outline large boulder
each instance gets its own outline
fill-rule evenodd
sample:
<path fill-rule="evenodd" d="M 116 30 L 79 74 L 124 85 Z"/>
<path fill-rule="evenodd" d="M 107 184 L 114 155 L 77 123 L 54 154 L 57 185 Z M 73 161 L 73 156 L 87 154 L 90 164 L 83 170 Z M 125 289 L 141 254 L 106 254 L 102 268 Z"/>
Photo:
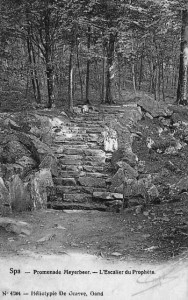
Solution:
<path fill-rule="evenodd" d="M 33 157 L 32 159 L 32 154 L 26 145 L 23 144 L 19 139 L 16 133 L 11 133 L 6 135 L 2 141 L 0 151 L 0 161 L 1 165 L 0 170 L 1 175 L 5 181 L 9 181 L 13 175 L 18 174 L 22 177 L 22 178 L 28 174 L 28 172 L 35 168 L 37 164 Z M 23 133 L 18 133 L 21 134 Z"/>
<path fill-rule="evenodd" d="M 24 156 L 22 157 L 16 161 L 16 165 L 17 164 L 23 167 L 23 168 L 25 172 L 26 173 L 33 169 L 37 166 L 36 162 L 32 157 Z"/>
<path fill-rule="evenodd" d="M 39 169 L 48 169 L 50 170 L 52 175 L 56 177 L 58 176 L 58 171 L 57 158 L 56 160 L 55 156 L 51 155 L 47 155 L 41 162 L 39 166 Z"/>
<path fill-rule="evenodd" d="M 127 205 L 129 201 L 129 200 L 133 198 L 137 198 L 138 197 L 143 199 L 144 203 L 146 203 L 149 201 L 149 197 L 147 189 L 143 181 L 138 180 L 134 179 L 127 179 L 124 185 L 124 200 Z"/>
<path fill-rule="evenodd" d="M 38 133 L 37 129 L 39 128 L 40 132 L 40 137 L 41 141 L 45 143 L 46 144 L 51 145 L 53 141 L 53 134 L 52 130 L 53 126 L 49 117 L 36 114 L 35 113 L 35 117 L 40 123 L 39 127 L 34 127 L 32 130 L 31 128 L 31 132 L 35 132 L 37 135 Z"/>
<path fill-rule="evenodd" d="M 118 167 L 123 169 L 124 171 L 125 178 L 132 179 L 136 179 L 138 177 L 138 173 L 137 170 L 136 170 L 127 163 L 123 161 L 119 161 L 117 164 Z"/>
<path fill-rule="evenodd" d="M 31 182 L 31 197 L 34 209 L 39 209 L 48 207 L 47 206 L 47 199 L 51 189 L 54 187 L 51 171 L 48 169 L 43 169 L 38 172 L 37 171 L 33 177 L 32 175 Z"/>
<path fill-rule="evenodd" d="M 4 182 L 2 178 L 0 176 L 0 213 L 1 215 L 5 215 L 11 212 L 10 202 L 10 198 L 8 189 L 6 187 Z"/>
<path fill-rule="evenodd" d="M 183 123 L 187 125 L 188 125 L 188 108 L 185 106 L 169 105 L 168 107 L 170 111 L 174 112 L 173 113 L 171 117 L 172 123 L 176 124 L 177 123 Z"/>
<path fill-rule="evenodd" d="M 16 140 L 16 137 L 13 135 L 10 137 L 12 140 L 7 141 L 7 143 L 3 145 L 3 150 L 1 150 L 0 157 L 0 162 L 3 163 L 15 163 L 16 161 L 17 160 L 24 156 L 30 156 L 30 152 L 28 150 L 23 144 Z"/>
<path fill-rule="evenodd" d="M 125 180 L 124 169 L 122 168 L 121 167 L 111 179 L 110 182 L 111 180 L 110 190 L 111 192 L 115 192 L 116 191 L 116 187 L 117 189 L 120 185 L 124 184 Z"/>
<path fill-rule="evenodd" d="M 41 141 L 35 136 L 30 134 L 26 134 L 21 132 L 17 132 L 16 134 L 20 142 L 30 151 L 32 156 L 36 162 L 40 164 L 40 163 L 44 158 L 45 156 L 49 155 L 53 155 L 53 153 L 49 146 Z"/>
<path fill-rule="evenodd" d="M 131 127 L 135 124 L 142 119 L 142 112 L 140 108 L 141 107 L 127 106 L 125 111 L 123 115 L 118 118 L 118 122 L 123 126 L 125 127 L 126 126 L 130 128 Z"/>
<path fill-rule="evenodd" d="M 120 148 L 112 154 L 111 163 L 113 168 L 116 169 L 117 169 L 117 163 L 121 161 L 124 162 L 128 163 L 130 166 L 135 167 L 137 165 L 138 159 L 137 155 L 132 152 L 132 149 L 131 151 L 127 151 L 124 149 Z"/>
<path fill-rule="evenodd" d="M 7 232 L 16 233 L 14 234 L 23 235 L 30 235 L 31 233 L 32 228 L 31 225 L 25 222 L 5 217 L 0 217 L 0 227 L 4 228 Z"/>
<path fill-rule="evenodd" d="M 17 174 L 18 175 L 23 179 L 28 173 L 32 168 L 32 166 L 31 165 L 27 165 L 25 168 L 23 165 L 15 163 L 16 164 L 1 164 L 0 167 L 0 171 L 1 175 L 6 183 L 8 183 L 12 180 L 13 176 Z"/>
<path fill-rule="evenodd" d="M 106 126 L 104 131 L 102 133 L 104 140 L 104 150 L 108 152 L 113 152 L 118 149 L 118 147 L 117 134 L 115 130 L 111 128 Z"/>
<path fill-rule="evenodd" d="M 115 120 L 111 122 L 111 126 L 113 127 L 117 134 L 118 146 L 119 149 L 123 149 L 127 151 L 131 151 L 132 149 L 133 136 L 131 132 L 130 133 L 130 129 L 126 124 L 122 124 L 119 120 Z"/>
<path fill-rule="evenodd" d="M 159 199 L 159 195 L 160 195 L 158 190 L 156 186 L 153 184 L 152 184 L 150 188 L 147 190 L 149 191 L 147 191 L 150 198 L 151 203 L 154 202 Z M 160 200 L 159 201 L 160 203 Z"/>
<path fill-rule="evenodd" d="M 153 99 L 144 98 L 138 101 L 138 107 L 139 105 L 144 112 L 148 112 L 152 117 L 158 117 L 165 116 L 163 117 L 171 116 L 173 112 L 169 109 L 168 105 L 164 102 L 160 101 L 156 101 Z"/>
<path fill-rule="evenodd" d="M 188 190 L 188 176 L 184 176 L 186 177 L 181 178 L 178 182 L 171 187 L 173 193 L 175 193 L 179 194 L 183 192 L 187 192 Z"/>
<path fill-rule="evenodd" d="M 116 191 L 116 193 L 119 189 L 121 191 L 122 184 L 124 185 L 125 182 L 130 179 L 136 179 L 138 176 L 138 172 L 134 169 L 128 164 L 125 162 L 121 161 L 117 163 L 117 166 L 119 166 L 119 168 L 115 175 L 111 178 L 111 183 L 110 190 L 112 191 Z"/>
<path fill-rule="evenodd" d="M 30 192 L 28 188 L 28 183 L 24 183 L 20 178 L 19 175 L 14 175 L 9 187 L 11 207 L 13 211 L 17 211 L 19 212 L 24 211 L 28 211 L 32 210 L 33 206 L 30 195 Z"/>

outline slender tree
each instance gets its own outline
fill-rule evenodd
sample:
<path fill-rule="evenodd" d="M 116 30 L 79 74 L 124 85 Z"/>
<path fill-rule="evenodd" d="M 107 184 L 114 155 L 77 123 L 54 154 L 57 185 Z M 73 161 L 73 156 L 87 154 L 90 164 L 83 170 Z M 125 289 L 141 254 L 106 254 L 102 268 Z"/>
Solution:
<path fill-rule="evenodd" d="M 182 19 L 181 38 L 180 54 L 179 73 L 178 86 L 177 93 L 177 103 L 180 104 L 187 105 L 187 78 L 188 58 L 188 4 L 187 2 L 186 8 L 182 10 Z"/>

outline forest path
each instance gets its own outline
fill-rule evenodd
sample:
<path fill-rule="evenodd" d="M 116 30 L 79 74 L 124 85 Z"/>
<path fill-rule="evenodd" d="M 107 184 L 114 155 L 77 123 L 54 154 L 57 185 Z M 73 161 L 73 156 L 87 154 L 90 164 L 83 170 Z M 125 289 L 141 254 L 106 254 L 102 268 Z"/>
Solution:
<path fill-rule="evenodd" d="M 187 258 L 187 234 L 180 230 L 182 222 L 188 222 L 188 211 L 187 202 L 176 203 L 168 203 L 151 207 L 139 214 L 133 212 L 123 211 L 121 213 L 79 210 L 46 210 L 30 212 L 26 212 L 21 214 L 13 215 L 14 220 L 19 220 L 27 222 L 31 225 L 31 230 L 30 235 L 18 234 L 5 231 L 6 230 L 0 227 L 0 234 L 1 238 L 0 245 L 0 256 L 4 257 L 15 255 L 27 255 L 31 252 L 41 255 L 50 254 L 64 255 L 70 252 L 91 254 L 104 258 L 118 259 L 131 261 L 155 263 L 163 262 L 177 257 L 183 253 Z M 180 208 L 183 214 L 176 213 Z"/>
<path fill-rule="evenodd" d="M 106 210 L 107 206 L 104 203 L 99 203 L 99 200 L 103 194 L 109 201 L 122 201 L 123 197 L 123 193 L 110 193 L 109 188 L 109 180 L 111 176 L 110 159 L 113 153 L 109 151 L 105 151 L 104 146 L 104 138 L 103 134 L 110 122 L 125 113 L 127 106 L 107 106 L 103 105 L 98 109 L 83 113 L 78 113 L 76 117 L 72 118 L 68 124 L 56 132 L 53 146 L 53 150 L 58 160 L 59 170 L 59 174 L 58 178 L 54 178 L 54 182 L 56 186 L 55 198 L 51 198 L 51 207 L 58 209 L 67 209 L 72 208 L 76 209 L 80 208 L 91 209 Z M 135 104 L 132 104 L 133 111 L 135 108 Z"/>

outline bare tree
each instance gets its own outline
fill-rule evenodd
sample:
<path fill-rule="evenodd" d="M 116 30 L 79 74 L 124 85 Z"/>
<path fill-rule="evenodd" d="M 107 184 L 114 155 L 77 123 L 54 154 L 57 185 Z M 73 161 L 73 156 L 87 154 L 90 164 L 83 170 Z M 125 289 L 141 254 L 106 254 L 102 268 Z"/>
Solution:
<path fill-rule="evenodd" d="M 180 55 L 179 72 L 179 76 L 177 94 L 177 103 L 179 104 L 183 104 L 183 105 L 187 104 L 187 77 L 188 57 L 188 2 L 186 7 L 187 8 L 182 11 L 182 18 L 181 37 Z"/>

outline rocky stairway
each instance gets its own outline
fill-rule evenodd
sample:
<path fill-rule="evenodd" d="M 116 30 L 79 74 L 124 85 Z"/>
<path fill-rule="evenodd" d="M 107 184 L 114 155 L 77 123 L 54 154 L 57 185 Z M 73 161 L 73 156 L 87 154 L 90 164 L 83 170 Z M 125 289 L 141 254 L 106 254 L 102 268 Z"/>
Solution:
<path fill-rule="evenodd" d="M 112 154 L 104 151 L 103 138 L 102 133 L 105 127 L 105 118 L 113 118 L 117 115 L 124 112 L 125 108 L 119 107 L 108 107 L 97 112 L 81 113 L 74 118 L 66 125 L 56 130 L 53 149 L 58 160 L 59 172 L 58 177 L 54 178 L 55 190 L 55 196 L 51 198 L 51 207 L 58 209 L 63 209 L 68 208 L 73 209 L 77 208 L 106 210 L 109 205 L 109 201 L 123 199 L 123 194 L 109 193 L 109 180 L 110 174 L 107 167 L 109 163 Z"/>

